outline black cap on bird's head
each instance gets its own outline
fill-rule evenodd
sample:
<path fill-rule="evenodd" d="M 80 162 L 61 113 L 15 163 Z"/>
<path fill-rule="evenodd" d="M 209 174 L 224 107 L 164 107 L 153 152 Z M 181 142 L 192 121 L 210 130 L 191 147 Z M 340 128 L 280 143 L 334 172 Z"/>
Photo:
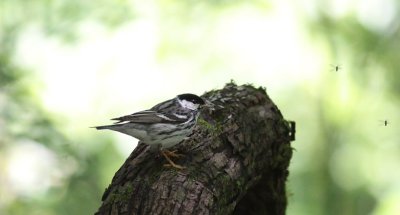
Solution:
<path fill-rule="evenodd" d="M 187 93 L 185 94 L 181 94 L 176 97 L 181 100 L 185 100 L 193 103 L 194 104 L 204 105 L 205 103 L 204 99 L 203 99 L 200 97 L 194 94 Z"/>

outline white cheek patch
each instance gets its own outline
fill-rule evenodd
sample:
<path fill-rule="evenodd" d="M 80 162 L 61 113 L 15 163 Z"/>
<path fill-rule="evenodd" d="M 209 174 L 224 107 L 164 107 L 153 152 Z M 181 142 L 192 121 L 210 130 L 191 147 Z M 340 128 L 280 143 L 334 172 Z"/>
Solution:
<path fill-rule="evenodd" d="M 187 108 L 193 110 L 197 110 L 199 106 L 199 104 L 195 104 L 189 101 L 185 100 L 179 100 L 179 101 L 182 106 L 182 107 Z"/>

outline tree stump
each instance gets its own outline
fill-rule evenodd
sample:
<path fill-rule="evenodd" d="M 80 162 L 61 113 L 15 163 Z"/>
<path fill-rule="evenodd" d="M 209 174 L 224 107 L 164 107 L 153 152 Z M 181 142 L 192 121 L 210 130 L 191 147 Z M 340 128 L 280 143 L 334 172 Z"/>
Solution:
<path fill-rule="evenodd" d="M 176 163 L 185 166 L 185 170 L 178 170 L 164 167 L 166 160 L 156 152 L 152 152 L 147 145 L 140 142 L 113 178 L 112 182 L 103 194 L 101 206 L 96 214 L 101 215 L 204 215 L 227 215 L 231 214 L 238 215 L 280 215 L 284 215 L 287 203 L 285 184 L 288 174 L 288 167 L 292 154 L 290 143 L 294 138 L 294 122 L 285 121 L 279 110 L 267 95 L 264 88 L 257 89 L 250 85 L 237 86 L 233 83 L 229 83 L 222 90 L 214 90 L 206 93 L 202 96 L 215 104 L 215 109 L 202 112 L 192 135 L 180 144 L 174 147 L 185 156 L 174 160 Z"/>

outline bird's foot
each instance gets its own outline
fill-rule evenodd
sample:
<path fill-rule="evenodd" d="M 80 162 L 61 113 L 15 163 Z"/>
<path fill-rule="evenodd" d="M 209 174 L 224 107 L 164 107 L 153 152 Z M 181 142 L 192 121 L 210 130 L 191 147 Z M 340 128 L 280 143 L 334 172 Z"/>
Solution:
<path fill-rule="evenodd" d="M 174 153 L 175 151 L 170 152 L 172 151 L 165 150 L 167 151 L 161 151 L 162 154 L 168 162 L 168 164 L 164 164 L 164 167 L 171 167 L 181 170 L 186 168 L 182 166 L 174 163 L 169 156 L 174 157 L 178 157 L 183 155 L 176 154 Z"/>
<path fill-rule="evenodd" d="M 176 158 L 183 157 L 185 156 L 182 154 L 177 153 L 176 154 L 177 150 L 170 151 L 168 150 L 164 150 L 164 152 L 167 156 Z"/>
<path fill-rule="evenodd" d="M 165 167 L 171 168 L 175 168 L 181 170 L 185 169 L 186 168 L 182 166 L 174 163 L 172 162 L 173 163 L 169 163 L 162 165 Z"/>

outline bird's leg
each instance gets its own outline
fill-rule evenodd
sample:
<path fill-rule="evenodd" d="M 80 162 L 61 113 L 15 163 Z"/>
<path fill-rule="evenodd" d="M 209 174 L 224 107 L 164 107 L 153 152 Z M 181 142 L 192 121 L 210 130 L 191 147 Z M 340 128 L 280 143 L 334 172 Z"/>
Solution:
<path fill-rule="evenodd" d="M 167 154 L 167 152 L 162 150 L 161 152 L 164 157 L 165 157 L 169 164 L 165 164 L 164 166 L 169 167 L 173 167 L 181 170 L 185 168 L 185 167 L 179 165 L 174 163 L 170 158 L 168 154 L 169 153 L 171 153 L 169 150 Z"/>

